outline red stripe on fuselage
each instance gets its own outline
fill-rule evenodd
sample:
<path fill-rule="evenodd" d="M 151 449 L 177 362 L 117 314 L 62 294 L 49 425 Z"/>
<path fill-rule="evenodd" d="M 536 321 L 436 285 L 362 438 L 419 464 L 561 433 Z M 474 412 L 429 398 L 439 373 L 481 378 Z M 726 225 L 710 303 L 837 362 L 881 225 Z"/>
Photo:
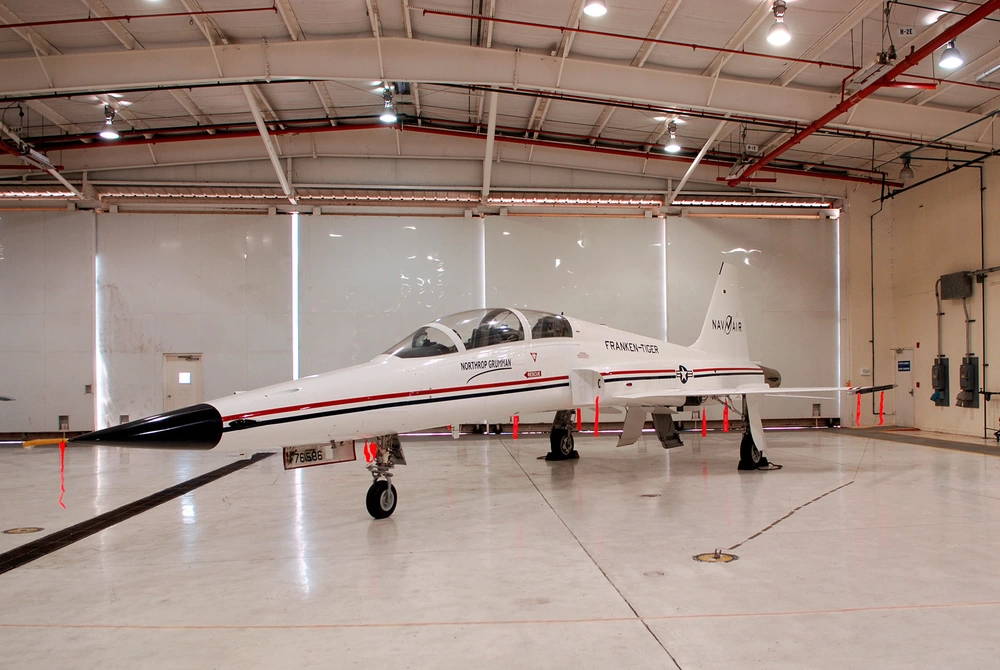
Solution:
<path fill-rule="evenodd" d="M 653 369 L 649 370 L 630 370 L 602 372 L 601 376 L 629 374 L 648 374 L 677 373 L 676 369 Z M 713 367 L 711 368 L 698 368 L 690 370 L 692 373 L 709 372 L 736 371 L 762 372 L 762 368 L 732 367 Z"/>
<path fill-rule="evenodd" d="M 567 380 L 569 376 L 557 376 L 545 378 L 453 387 L 403 392 L 348 398 L 267 409 L 242 413 L 223 417 L 224 422 L 290 412 L 363 402 L 445 393 L 521 385 L 536 384 L 554 381 Z"/>

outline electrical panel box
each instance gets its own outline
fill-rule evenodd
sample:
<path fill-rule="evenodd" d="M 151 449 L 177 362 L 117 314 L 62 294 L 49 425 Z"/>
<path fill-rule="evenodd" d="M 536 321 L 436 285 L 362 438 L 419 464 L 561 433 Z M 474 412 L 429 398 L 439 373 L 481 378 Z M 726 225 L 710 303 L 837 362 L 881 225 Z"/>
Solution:
<path fill-rule="evenodd" d="M 932 366 L 931 373 L 932 378 L 931 383 L 933 390 L 931 399 L 936 406 L 949 406 L 950 402 L 949 397 L 949 359 L 945 356 L 937 356 Z"/>
<path fill-rule="evenodd" d="M 960 391 L 957 397 L 956 405 L 960 407 L 973 408 L 979 408 L 979 391 L 978 368 L 979 361 L 978 357 L 972 356 L 967 356 L 962 358 L 962 363 L 960 367 Z"/>
<path fill-rule="evenodd" d="M 940 276 L 940 297 L 943 299 L 962 299 L 971 297 L 973 293 L 973 275 L 968 272 L 958 272 Z"/>

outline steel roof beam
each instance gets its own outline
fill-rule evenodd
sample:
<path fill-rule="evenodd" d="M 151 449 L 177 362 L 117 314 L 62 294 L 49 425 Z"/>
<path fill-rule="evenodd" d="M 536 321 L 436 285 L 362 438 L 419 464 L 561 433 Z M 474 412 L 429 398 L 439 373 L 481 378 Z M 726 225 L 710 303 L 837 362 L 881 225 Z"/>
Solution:
<path fill-rule="evenodd" d="M 275 171 L 283 191 L 293 206 L 297 204 L 294 189 L 283 169 L 281 164 L 279 152 L 265 122 L 252 87 L 244 86 L 243 91 L 258 131 L 263 142 L 269 159 Z"/>
<path fill-rule="evenodd" d="M 545 55 L 393 37 L 380 38 L 387 78 L 404 81 L 516 86 L 523 90 L 536 89 L 657 105 L 719 111 L 806 122 L 827 110 L 835 97 L 829 93 L 740 80 L 720 79 L 711 106 L 705 104 L 712 87 L 711 77 L 574 58 L 558 61 Z M 19 95 L 106 91 L 130 87 L 246 81 L 259 78 L 279 79 L 319 79 L 361 81 L 379 78 L 377 46 L 373 37 L 260 44 L 256 43 L 214 47 L 225 76 L 219 77 L 210 47 L 192 46 L 157 50 L 100 52 L 41 58 L 53 80 L 51 85 L 32 57 L 0 59 L 0 95 L 9 100 Z M 893 132 L 930 138 L 942 128 L 959 127 L 978 117 L 965 112 L 870 98 L 855 109 L 851 127 L 874 132 Z M 981 146 L 976 130 L 954 137 L 955 142 Z M 562 69 L 562 84 L 555 84 Z"/>

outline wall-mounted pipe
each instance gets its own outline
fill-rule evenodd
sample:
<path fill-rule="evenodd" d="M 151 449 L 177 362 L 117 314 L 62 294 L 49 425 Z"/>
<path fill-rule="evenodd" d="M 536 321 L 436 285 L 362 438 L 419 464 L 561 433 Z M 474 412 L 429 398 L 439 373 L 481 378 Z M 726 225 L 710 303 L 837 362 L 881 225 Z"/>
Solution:
<path fill-rule="evenodd" d="M 729 181 L 730 186 L 737 186 L 747 177 L 762 169 L 771 161 L 780 156 L 812 134 L 880 89 L 888 82 L 894 81 L 896 77 L 918 63 L 937 49 L 961 34 L 996 10 L 1000 8 L 1000 0 L 987 0 L 970 14 L 946 29 L 922 46 L 911 53 L 869 85 L 841 101 L 828 112 L 788 139 L 773 150 L 750 165 L 737 177 Z"/>

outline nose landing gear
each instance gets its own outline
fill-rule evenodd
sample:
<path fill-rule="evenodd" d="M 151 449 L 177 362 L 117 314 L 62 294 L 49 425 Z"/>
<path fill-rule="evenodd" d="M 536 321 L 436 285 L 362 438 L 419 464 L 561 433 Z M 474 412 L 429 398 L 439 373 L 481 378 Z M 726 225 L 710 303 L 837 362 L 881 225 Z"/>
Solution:
<path fill-rule="evenodd" d="M 375 437 L 376 453 L 374 458 L 367 466 L 373 477 L 373 483 L 368 490 L 366 496 L 366 507 L 370 515 L 376 519 L 384 519 L 392 515 L 397 505 L 398 497 L 396 489 L 391 483 L 392 470 L 396 464 L 405 465 L 406 462 L 399 439 L 397 434 Z"/>
<path fill-rule="evenodd" d="M 573 422 L 574 410 L 558 410 L 555 415 L 550 433 L 550 452 L 545 456 L 545 460 L 566 460 L 579 458 L 579 453 L 574 449 L 573 430 Z"/>

